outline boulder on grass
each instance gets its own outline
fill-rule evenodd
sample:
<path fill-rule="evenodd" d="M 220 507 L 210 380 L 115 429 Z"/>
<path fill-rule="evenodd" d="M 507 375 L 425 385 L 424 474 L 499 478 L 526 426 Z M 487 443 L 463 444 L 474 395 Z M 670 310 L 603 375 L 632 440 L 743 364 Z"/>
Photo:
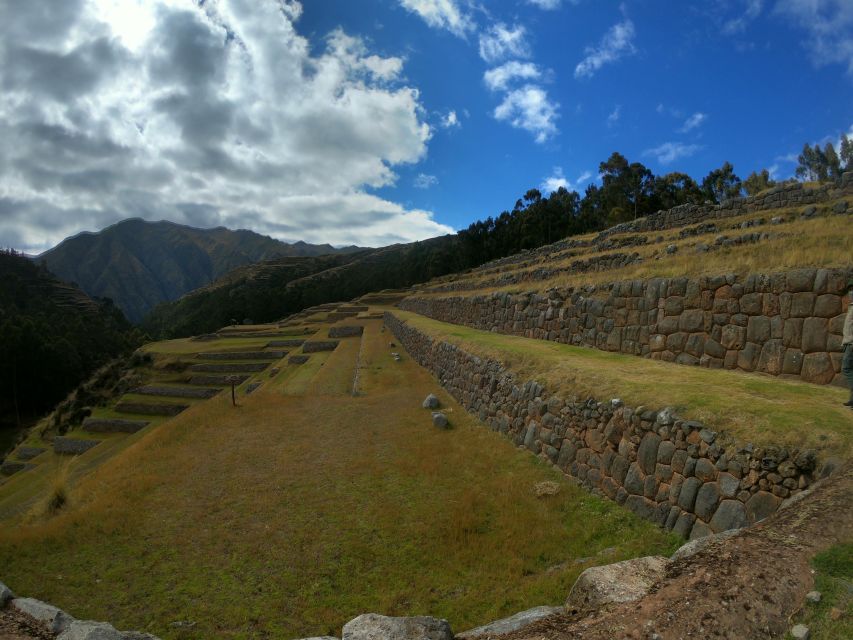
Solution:
<path fill-rule="evenodd" d="M 343 640 L 453 640 L 454 635 L 449 624 L 446 620 L 424 616 L 412 617 L 388 617 L 372 613 L 368 613 L 357 617 L 343 626 Z"/>
<path fill-rule="evenodd" d="M 445 414 L 441 412 L 433 412 L 432 417 L 433 425 L 439 428 L 443 428 L 444 429 L 449 428 L 449 422 Z"/>
<path fill-rule="evenodd" d="M 433 394 L 429 394 L 423 402 L 422 404 L 423 408 L 430 409 L 437 409 L 440 405 L 438 398 Z"/>
<path fill-rule="evenodd" d="M 13 592 L 4 584 L 0 581 L 0 608 L 4 607 L 7 602 L 11 600 L 15 597 Z"/>
<path fill-rule="evenodd" d="M 67 629 L 58 636 L 56 640 L 125 640 L 126 635 L 115 629 L 112 625 L 102 622 L 76 620 L 71 622 Z"/>
<path fill-rule="evenodd" d="M 584 610 L 593 609 L 609 603 L 618 603 L 635 601 L 645 596 L 654 584 L 663 577 L 668 562 L 667 558 L 660 556 L 649 556 L 586 569 L 578 578 L 572 588 L 565 605 L 567 610 Z"/>

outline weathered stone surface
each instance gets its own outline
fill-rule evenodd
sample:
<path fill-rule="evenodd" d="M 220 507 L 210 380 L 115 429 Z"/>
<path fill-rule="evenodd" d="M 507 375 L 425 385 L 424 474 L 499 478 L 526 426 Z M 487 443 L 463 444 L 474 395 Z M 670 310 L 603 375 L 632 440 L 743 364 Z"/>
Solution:
<path fill-rule="evenodd" d="M 804 320 L 802 335 L 802 344 L 801 349 L 805 354 L 825 351 L 827 342 L 828 332 L 828 321 L 823 318 L 817 318 L 811 317 Z"/>
<path fill-rule="evenodd" d="M 694 471 L 694 475 L 702 481 L 705 482 L 709 482 L 715 480 L 717 475 L 717 471 L 712 462 L 706 458 L 697 459 Z"/>
<path fill-rule="evenodd" d="M 20 460 L 29 461 L 36 457 L 47 450 L 41 447 L 22 446 L 17 448 L 15 452 L 16 457 Z"/>
<path fill-rule="evenodd" d="M 438 399 L 434 394 L 430 393 L 425 399 L 422 404 L 422 407 L 428 409 L 436 409 L 439 407 L 440 403 Z"/>
<path fill-rule="evenodd" d="M 83 420 L 83 430 L 95 433 L 105 432 L 124 433 L 135 433 L 148 425 L 149 421 L 137 420 L 113 419 L 93 418 L 89 417 Z M 174 405 L 179 406 L 186 408 L 186 405 Z"/>
<path fill-rule="evenodd" d="M 669 559 L 673 561 L 684 560 L 693 556 L 717 542 L 721 541 L 739 534 L 739 530 L 732 530 L 695 539 L 688 542 L 681 546 Z"/>
<path fill-rule="evenodd" d="M 125 640 L 126 636 L 111 625 L 103 622 L 87 621 L 74 620 L 57 638 L 57 640 Z"/>
<path fill-rule="evenodd" d="M 563 607 L 540 606 L 513 615 L 455 635 L 456 640 L 467 640 L 471 638 L 478 638 L 510 633 L 521 629 L 539 620 L 564 611 Z"/>
<path fill-rule="evenodd" d="M 745 505 L 738 500 L 730 499 L 725 499 L 720 504 L 713 516 L 709 524 L 712 530 L 717 533 L 731 529 L 736 529 L 746 526 L 747 522 L 747 518 Z"/>
<path fill-rule="evenodd" d="M 334 326 L 329 328 L 328 335 L 329 338 L 341 338 L 362 336 L 364 331 L 364 326 L 360 325 L 346 325 L 342 326 Z"/>
<path fill-rule="evenodd" d="M 701 480 L 695 477 L 690 477 L 685 479 L 682 485 L 677 505 L 686 511 L 692 512 L 694 507 L 695 500 L 699 489 L 702 484 Z"/>
<path fill-rule="evenodd" d="M 801 373 L 801 377 L 806 381 L 821 384 L 826 384 L 832 381 L 835 376 L 835 371 L 829 354 L 825 353 L 812 353 L 804 356 Z"/>
<path fill-rule="evenodd" d="M 4 583 L 0 582 L 0 608 L 4 607 L 8 601 L 13 599 L 15 597 L 14 594 Z"/>
<path fill-rule="evenodd" d="M 433 425 L 439 428 L 445 429 L 449 427 L 449 421 L 447 417 L 444 413 L 440 412 L 432 412 L 432 419 Z"/>
<path fill-rule="evenodd" d="M 712 535 L 714 533 L 707 524 L 701 520 L 697 519 L 694 524 L 692 529 L 690 533 L 689 539 L 692 540 L 703 537 Z"/>
<path fill-rule="evenodd" d="M 54 438 L 53 443 L 54 453 L 64 455 L 79 455 L 98 445 L 102 441 L 98 440 L 84 440 L 58 436 Z"/>
<path fill-rule="evenodd" d="M 418 640 L 453 640 L 453 635 L 449 623 L 445 620 L 425 616 L 411 617 L 388 617 L 373 613 L 361 615 L 345 624 L 343 628 L 342 640 Z"/>
<path fill-rule="evenodd" d="M 684 511 L 679 515 L 678 519 L 672 529 L 672 532 L 684 538 L 688 537 L 696 520 L 695 514 Z"/>
<path fill-rule="evenodd" d="M 643 495 L 644 491 L 644 478 L 642 472 L 637 463 L 632 463 L 629 467 L 624 483 L 624 487 L 631 495 Z"/>
<path fill-rule="evenodd" d="M 774 512 L 778 507 L 782 501 L 782 499 L 766 491 L 758 491 L 746 502 L 746 514 L 748 523 L 752 524 L 765 518 Z"/>
<path fill-rule="evenodd" d="M 667 558 L 660 556 L 649 556 L 586 569 L 578 578 L 571 590 L 565 605 L 567 610 L 590 610 L 609 603 L 631 602 L 639 599 L 646 595 L 654 584 L 663 577 L 668 562 Z"/>
<path fill-rule="evenodd" d="M 637 452 L 637 461 L 642 471 L 646 474 L 654 474 L 657 461 L 658 448 L 661 442 L 661 437 L 651 431 L 643 437 Z"/>
<path fill-rule="evenodd" d="M 725 472 L 719 474 L 718 479 L 718 483 L 721 496 L 725 498 L 732 498 L 737 495 L 740 484 L 740 480 L 730 473 L 723 473 Z"/>
<path fill-rule="evenodd" d="M 697 494 L 693 511 L 701 519 L 708 522 L 716 509 L 719 498 L 719 489 L 717 484 L 713 482 L 707 482 L 701 486 Z"/>
<path fill-rule="evenodd" d="M 302 346 L 303 353 L 311 353 L 325 351 L 332 351 L 337 348 L 339 342 L 336 340 L 330 340 L 326 341 L 306 341 Z"/>
<path fill-rule="evenodd" d="M 805 625 L 800 623 L 792 626 L 790 633 L 793 640 L 809 640 L 810 636 L 810 629 Z"/>
<path fill-rule="evenodd" d="M 63 611 L 56 607 L 36 599 L 30 598 L 16 598 L 11 600 L 9 606 L 30 616 L 36 620 L 42 623 L 53 632 L 58 634 L 66 629 L 74 619 Z"/>

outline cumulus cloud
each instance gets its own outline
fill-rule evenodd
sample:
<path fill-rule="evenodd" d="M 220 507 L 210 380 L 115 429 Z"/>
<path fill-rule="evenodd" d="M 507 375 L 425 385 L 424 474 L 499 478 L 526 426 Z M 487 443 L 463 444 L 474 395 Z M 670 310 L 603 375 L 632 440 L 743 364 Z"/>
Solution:
<path fill-rule="evenodd" d="M 440 121 L 440 125 L 442 128 L 449 129 L 461 127 L 461 123 L 455 110 L 449 110 L 445 115 L 441 116 Z"/>
<path fill-rule="evenodd" d="M 428 189 L 431 187 L 436 185 L 439 181 L 437 177 L 433 175 L 423 173 L 419 173 L 413 181 L 413 187 L 420 189 Z"/>
<path fill-rule="evenodd" d="M 555 10 L 561 7 L 561 0 L 527 0 L 528 4 L 534 5 L 544 10 Z"/>
<path fill-rule="evenodd" d="M 73 232 L 102 227 L 130 215 L 207 226 L 246 227 L 284 239 L 368 245 L 419 239 L 452 231 L 434 221 L 429 212 L 407 209 L 363 191 L 395 184 L 395 166 L 422 160 L 431 134 L 417 89 L 402 82 L 403 59 L 372 54 L 363 40 L 336 29 L 317 47 L 296 31 L 302 5 L 295 0 L 221 0 L 202 4 L 189 0 L 64 0 L 60 3 L 16 3 L 15 11 L 0 10 L 0 243 L 32 251 L 47 248 Z"/>
<path fill-rule="evenodd" d="M 551 175 L 545 178 L 540 186 L 540 190 L 543 194 L 548 195 L 562 187 L 568 190 L 576 190 L 580 189 L 581 185 L 586 182 L 592 177 L 592 173 L 588 171 L 582 172 L 576 180 L 572 181 L 566 178 L 562 167 L 556 165 L 552 171 Z"/>
<path fill-rule="evenodd" d="M 700 145 L 692 144 L 686 144 L 678 142 L 667 142 L 657 147 L 645 150 L 643 156 L 652 156 L 656 158 L 659 163 L 664 165 L 669 164 L 679 159 L 689 157 L 693 155 L 702 148 Z"/>
<path fill-rule="evenodd" d="M 530 54 L 530 49 L 527 39 L 527 33 L 525 27 L 521 25 L 509 27 L 503 23 L 496 23 L 479 36 L 479 51 L 481 58 L 489 64 L 493 64 L 509 58 L 527 58 Z"/>
<path fill-rule="evenodd" d="M 684 124 L 679 130 L 682 133 L 686 133 L 702 125 L 707 119 L 708 115 L 697 111 L 687 119 Z"/>
<path fill-rule="evenodd" d="M 776 6 L 776 12 L 791 19 L 795 25 L 806 29 L 808 37 L 803 43 L 815 66 L 819 67 L 831 64 L 841 64 L 845 66 L 848 74 L 853 76 L 853 3 L 848 0 L 779 0 Z"/>
<path fill-rule="evenodd" d="M 527 85 L 507 93 L 503 101 L 494 111 L 494 117 L 498 120 L 509 122 L 513 127 L 525 130 L 533 134 L 536 143 L 543 143 L 557 133 L 556 121 L 558 117 L 558 103 L 551 102 L 546 91 L 540 87 L 533 85 Z"/>
<path fill-rule="evenodd" d="M 597 47 L 586 47 L 585 52 L 586 56 L 577 64 L 574 74 L 576 78 L 592 77 L 600 68 L 607 64 L 612 63 L 627 55 L 633 54 L 635 50 L 633 43 L 635 35 L 635 28 L 633 22 L 626 18 L 621 22 L 614 25 L 605 33 Z"/>
<path fill-rule="evenodd" d="M 535 64 L 527 62 L 521 62 L 513 60 L 495 68 L 486 71 L 484 75 L 484 80 L 487 87 L 493 91 L 505 91 L 514 80 L 535 80 L 541 78 L 542 73 Z"/>
<path fill-rule="evenodd" d="M 475 29 L 475 24 L 470 16 L 461 10 L 456 0 L 399 0 L 401 5 L 409 11 L 418 15 L 431 27 L 445 29 L 458 36 L 464 38 L 468 32 Z"/>

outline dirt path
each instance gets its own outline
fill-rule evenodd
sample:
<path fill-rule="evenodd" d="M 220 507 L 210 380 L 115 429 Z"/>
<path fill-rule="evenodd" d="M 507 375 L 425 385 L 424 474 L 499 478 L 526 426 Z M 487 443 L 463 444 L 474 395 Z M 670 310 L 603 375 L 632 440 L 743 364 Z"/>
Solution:
<path fill-rule="evenodd" d="M 501 640 L 566 640 L 570 639 L 603 640 L 626 638 L 649 640 L 670 640 L 694 638 L 757 639 L 782 637 L 789 626 L 789 618 L 797 612 L 813 583 L 809 561 L 817 552 L 836 543 L 853 539 L 853 468 L 852 464 L 828 481 L 815 487 L 809 496 L 794 507 L 785 509 L 739 535 L 713 544 L 691 558 L 672 563 L 666 576 L 645 599 L 586 616 L 565 614 L 546 619 L 515 634 L 500 636 Z"/>

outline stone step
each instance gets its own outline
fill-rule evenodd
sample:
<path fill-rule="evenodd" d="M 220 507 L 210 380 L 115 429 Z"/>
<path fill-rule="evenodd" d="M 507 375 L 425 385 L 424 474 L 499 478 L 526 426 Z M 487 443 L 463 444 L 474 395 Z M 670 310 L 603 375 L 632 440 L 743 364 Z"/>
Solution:
<path fill-rule="evenodd" d="M 176 387 L 147 385 L 133 390 L 131 393 L 142 395 L 171 397 L 182 398 L 188 398 L 209 399 L 221 392 L 221 388 L 198 388 Z"/>
<path fill-rule="evenodd" d="M 35 467 L 36 465 L 25 462 L 11 461 L 5 461 L 0 467 L 0 475 L 9 476 Z"/>
<path fill-rule="evenodd" d="M 269 363 L 199 363 L 191 366 L 190 370 L 194 372 L 232 373 L 259 372 L 265 370 L 269 365 Z"/>
<path fill-rule="evenodd" d="M 83 422 L 83 429 L 88 432 L 115 433 L 134 433 L 147 426 L 150 422 L 137 420 L 98 418 L 94 418 L 88 417 Z"/>
<path fill-rule="evenodd" d="M 288 352 L 282 351 L 246 351 L 242 352 L 229 352 L 207 353 L 199 353 L 196 359 L 209 360 L 277 360 L 286 356 Z"/>
<path fill-rule="evenodd" d="M 347 325 L 343 326 L 331 327 L 328 332 L 328 338 L 341 338 L 362 336 L 364 331 L 364 326 L 360 325 Z"/>
<path fill-rule="evenodd" d="M 53 443 L 54 453 L 62 455 L 79 455 L 100 444 L 101 440 L 87 440 L 70 438 L 58 436 L 54 438 Z"/>
<path fill-rule="evenodd" d="M 195 375 L 190 378 L 189 384 L 193 385 L 206 386 L 214 385 L 231 386 L 231 380 L 234 379 L 234 383 L 239 385 L 246 381 L 251 376 L 247 375 Z"/>
<path fill-rule="evenodd" d="M 265 346 L 270 347 L 300 347 L 306 341 L 303 339 L 289 339 L 285 340 L 279 340 L 271 341 Z"/>
<path fill-rule="evenodd" d="M 33 459 L 42 453 L 47 450 L 42 447 L 37 447 L 23 446 L 18 448 L 15 452 L 16 456 L 19 460 L 27 461 Z"/>
<path fill-rule="evenodd" d="M 303 353 L 309 353 L 325 351 L 331 351 L 335 350 L 339 343 L 337 340 L 330 340 L 328 341 L 315 341 L 305 342 L 302 347 Z"/>
<path fill-rule="evenodd" d="M 138 402 L 122 401 L 116 405 L 115 410 L 122 413 L 128 413 L 148 415 L 167 416 L 175 416 L 181 413 L 188 408 L 188 405 L 163 403 L 161 404 Z"/>

